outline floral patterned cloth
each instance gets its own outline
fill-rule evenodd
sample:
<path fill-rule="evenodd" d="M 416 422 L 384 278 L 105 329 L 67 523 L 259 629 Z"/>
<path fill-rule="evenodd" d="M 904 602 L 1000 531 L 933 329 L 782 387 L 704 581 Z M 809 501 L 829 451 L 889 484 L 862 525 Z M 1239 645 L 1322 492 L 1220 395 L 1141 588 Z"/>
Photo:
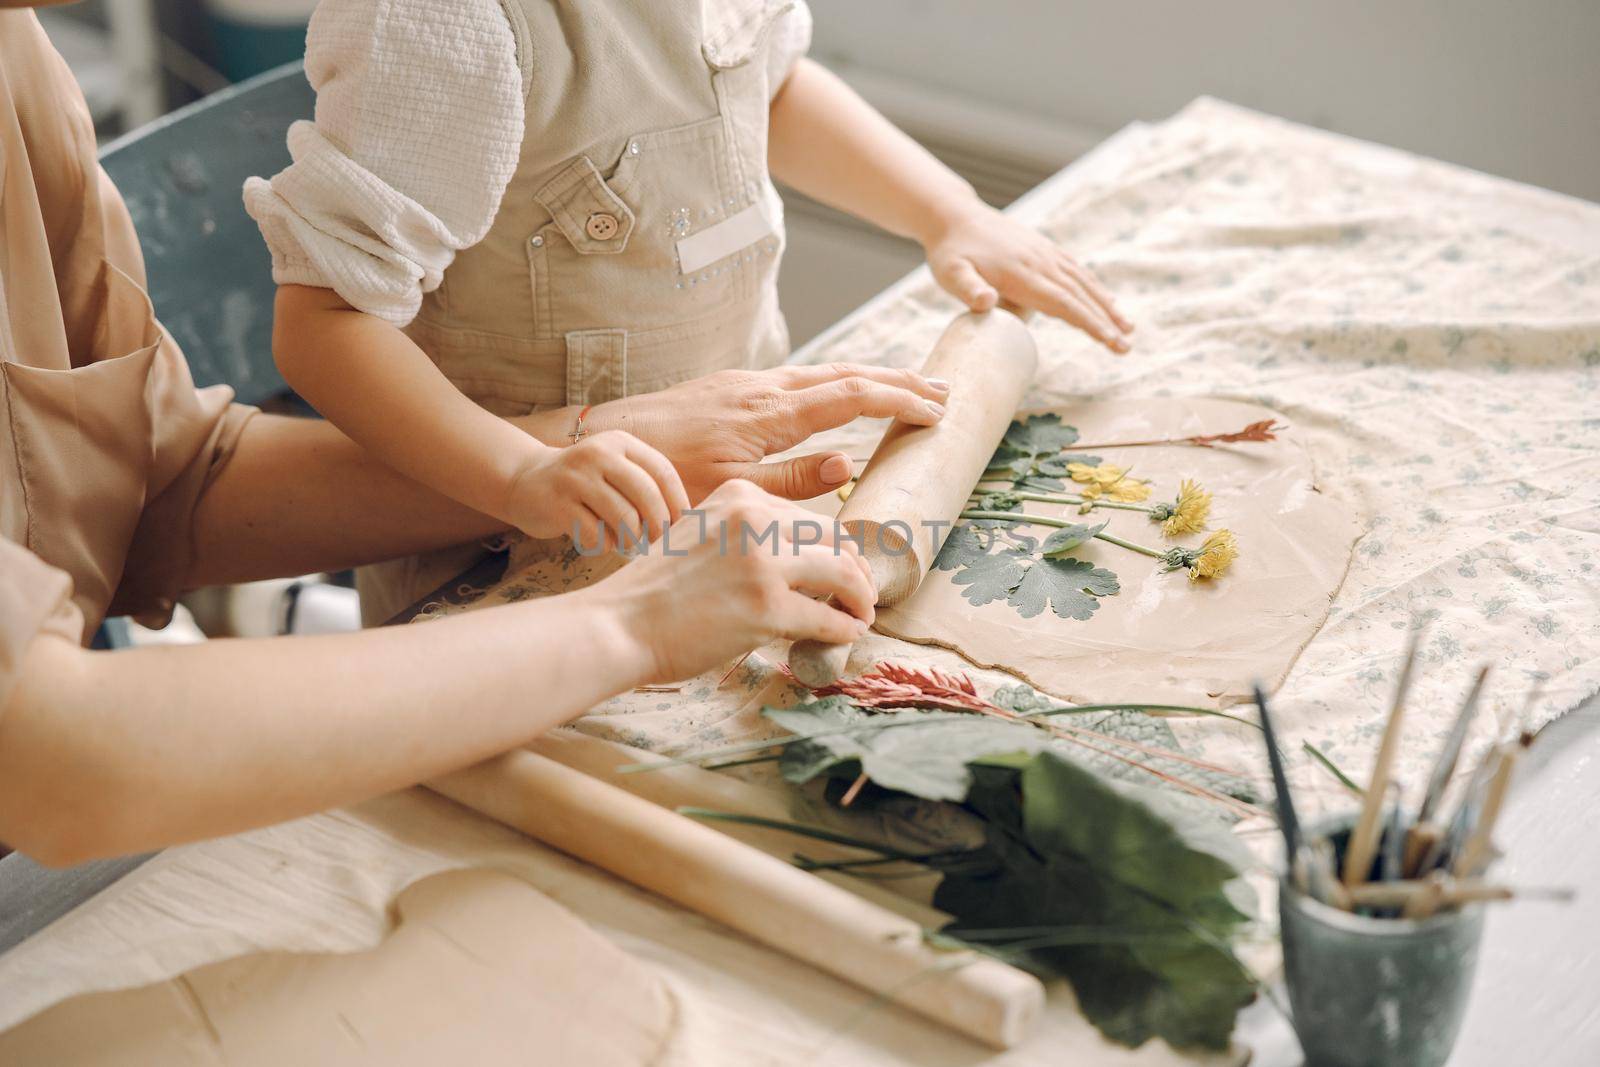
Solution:
<path fill-rule="evenodd" d="M 1277 696 L 1280 727 L 1305 804 L 1348 804 L 1348 794 L 1300 749 L 1309 740 L 1360 781 L 1367 774 L 1413 619 L 1427 625 L 1396 774 L 1414 804 L 1476 665 L 1494 666 L 1462 768 L 1470 768 L 1486 741 L 1519 727 L 1536 728 L 1600 690 L 1600 206 L 1200 99 L 1168 122 L 1126 131 L 1080 166 L 1033 192 L 1017 211 L 1092 265 L 1139 325 L 1132 353 L 1116 359 L 1061 323 L 1034 319 L 1042 370 L 1026 406 L 1039 411 L 1074 399 L 1209 396 L 1254 402 L 1284 413 L 1303 437 L 1317 465 L 1317 484 L 1355 514 L 1366 529 L 1327 622 L 1299 657 Z M 673 693 L 625 694 L 580 722 L 585 730 L 663 752 L 696 751 L 768 732 L 756 710 L 786 695 L 772 648 L 720 687 L 716 671 Z M 800 358 L 919 365 L 956 307 L 920 271 L 800 354 Z M 1259 735 L 1210 718 L 1178 724 L 1180 738 L 1217 761 L 1262 771 Z M 571 568 L 523 564 L 488 602 L 566 588 Z M 948 652 L 871 636 L 867 652 L 953 669 L 966 666 Z M 861 422 L 829 441 L 864 457 L 881 429 Z M 997 672 L 971 671 L 990 685 L 1011 681 Z"/>

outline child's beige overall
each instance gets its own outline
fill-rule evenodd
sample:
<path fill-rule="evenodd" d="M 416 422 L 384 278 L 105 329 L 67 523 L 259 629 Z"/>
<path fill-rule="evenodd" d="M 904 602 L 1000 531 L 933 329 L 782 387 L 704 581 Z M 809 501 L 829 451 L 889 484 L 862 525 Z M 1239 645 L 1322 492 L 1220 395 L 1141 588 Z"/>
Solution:
<path fill-rule="evenodd" d="M 784 242 L 781 204 L 766 167 L 769 104 L 774 91 L 766 55 L 772 23 L 793 5 L 775 0 L 705 0 L 704 4 L 523 0 L 508 4 L 526 82 L 526 131 L 519 161 L 488 236 L 459 254 L 406 330 L 465 394 L 496 414 L 514 415 L 549 406 L 593 404 L 659 389 L 718 369 L 772 367 L 788 354 L 787 330 L 777 303 L 776 278 Z M 476 553 L 459 549 L 367 568 L 361 574 L 364 619 L 379 623 L 459 572 Z"/>

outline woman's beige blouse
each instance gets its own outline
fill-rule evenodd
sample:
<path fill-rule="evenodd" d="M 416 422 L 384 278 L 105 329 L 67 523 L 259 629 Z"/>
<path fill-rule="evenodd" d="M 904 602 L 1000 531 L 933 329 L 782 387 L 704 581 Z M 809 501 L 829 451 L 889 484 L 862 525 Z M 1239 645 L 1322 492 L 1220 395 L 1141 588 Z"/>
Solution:
<path fill-rule="evenodd" d="M 43 631 L 85 642 L 106 613 L 129 613 L 163 620 L 183 586 L 192 551 L 191 520 L 199 496 L 228 455 L 252 409 L 232 405 L 228 388 L 195 389 L 180 351 L 156 320 L 145 292 L 143 262 L 126 208 L 97 163 L 92 121 L 73 78 L 29 11 L 0 11 L 0 502 L 0 712 L 5 708 L 25 648 Z"/>

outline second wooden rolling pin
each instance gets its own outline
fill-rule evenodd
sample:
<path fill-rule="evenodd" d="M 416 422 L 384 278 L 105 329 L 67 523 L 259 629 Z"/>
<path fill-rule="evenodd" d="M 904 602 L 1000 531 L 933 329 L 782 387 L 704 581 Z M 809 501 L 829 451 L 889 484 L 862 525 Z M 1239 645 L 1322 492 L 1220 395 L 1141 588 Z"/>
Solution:
<path fill-rule="evenodd" d="M 933 427 L 895 422 L 885 434 L 838 515 L 838 522 L 860 545 L 877 582 L 879 607 L 894 606 L 909 597 L 917 588 L 999 444 L 1034 377 L 1038 352 L 1025 322 L 1007 310 L 961 314 L 947 328 L 922 367 L 921 374 L 951 383 L 944 417 Z M 851 646 L 802 641 L 793 644 L 787 663 L 802 683 L 814 687 L 831 684 L 842 674 Z"/>
<path fill-rule="evenodd" d="M 756 940 L 996 1048 L 1011 1048 L 1026 1036 L 1044 1005 L 1044 988 L 1033 976 L 978 953 L 941 951 L 928 945 L 920 925 L 695 821 L 534 752 L 518 750 L 428 783 L 434 790 L 557 849 L 735 929 Z"/>

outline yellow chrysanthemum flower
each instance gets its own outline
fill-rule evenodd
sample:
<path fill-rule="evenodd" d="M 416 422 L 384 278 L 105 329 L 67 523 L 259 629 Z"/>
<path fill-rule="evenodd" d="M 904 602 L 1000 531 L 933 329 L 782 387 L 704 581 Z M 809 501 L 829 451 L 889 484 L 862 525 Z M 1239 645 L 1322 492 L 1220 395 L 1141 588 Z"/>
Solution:
<path fill-rule="evenodd" d="M 1128 469 L 1110 464 L 1102 464 L 1095 466 L 1079 462 L 1067 464 L 1067 471 L 1072 480 L 1085 486 L 1079 493 L 1087 500 L 1095 500 L 1104 497 L 1109 500 L 1132 503 L 1146 499 L 1151 494 L 1148 482 L 1128 477 Z"/>
<path fill-rule="evenodd" d="M 1122 479 L 1126 474 L 1126 469 L 1110 464 L 1092 465 L 1080 462 L 1071 462 L 1067 464 L 1067 472 L 1074 481 L 1089 484 L 1108 485 Z"/>
<path fill-rule="evenodd" d="M 1199 486 L 1195 481 L 1186 479 L 1180 483 L 1180 492 L 1174 504 L 1166 507 L 1162 522 L 1162 534 L 1167 537 L 1174 537 L 1203 530 L 1208 517 L 1212 500 L 1211 494 Z"/>
<path fill-rule="evenodd" d="M 1126 478 L 1103 488 L 1103 495 L 1110 500 L 1128 503 L 1136 503 L 1147 499 L 1151 492 L 1150 484 L 1142 480 L 1130 478 Z"/>
<path fill-rule="evenodd" d="M 1190 581 L 1214 578 L 1225 572 L 1238 557 L 1239 551 L 1235 535 L 1227 529 L 1222 529 L 1210 534 L 1197 551 L 1189 568 Z"/>

